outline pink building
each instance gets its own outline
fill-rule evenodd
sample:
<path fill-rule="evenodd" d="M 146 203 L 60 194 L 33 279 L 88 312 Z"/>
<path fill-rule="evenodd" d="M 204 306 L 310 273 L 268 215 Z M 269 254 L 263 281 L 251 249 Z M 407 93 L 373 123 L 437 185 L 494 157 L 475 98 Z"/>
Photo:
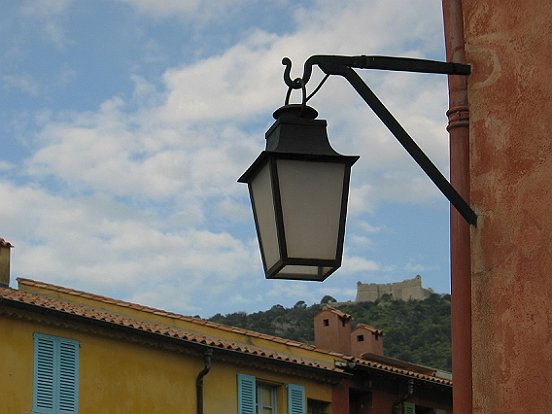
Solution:
<path fill-rule="evenodd" d="M 315 345 L 317 349 L 331 351 L 344 356 L 346 362 L 342 368 L 351 376 L 345 379 L 334 388 L 333 402 L 335 414 L 452 414 L 452 399 L 450 374 L 434 369 L 384 356 L 383 331 L 366 324 L 359 324 L 353 329 L 351 323 L 351 316 L 335 308 L 326 306 L 314 318 Z"/>
<path fill-rule="evenodd" d="M 449 78 L 450 102 L 451 180 L 478 214 L 478 225 L 470 228 L 453 212 L 451 222 L 451 235 L 454 401 L 455 413 L 548 413 L 552 404 L 552 348 L 551 343 L 552 321 L 552 254 L 552 221 L 550 217 L 552 172 L 552 141 L 551 136 L 552 104 L 552 84 L 549 79 L 552 60 L 552 2 L 529 0 L 443 0 L 447 60 L 470 63 L 473 71 L 467 79 Z"/>

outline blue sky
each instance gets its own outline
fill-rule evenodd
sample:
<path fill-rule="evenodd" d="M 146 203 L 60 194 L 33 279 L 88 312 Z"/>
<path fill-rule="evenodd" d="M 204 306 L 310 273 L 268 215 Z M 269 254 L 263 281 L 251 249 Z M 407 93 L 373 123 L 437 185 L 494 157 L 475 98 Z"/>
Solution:
<path fill-rule="evenodd" d="M 304 60 L 313 54 L 394 55 L 444 60 L 444 46 L 440 3 L 432 0 L 269 1 L 239 0 L 196 1 L 190 0 L 38 0 L 22 1 L 0 0 L 0 235 L 16 246 L 12 251 L 12 277 L 27 277 L 192 315 L 209 317 L 217 313 L 265 310 L 276 304 L 291 306 L 301 299 L 312 305 L 328 294 L 342 301 L 354 299 L 357 281 L 387 283 L 423 275 L 424 285 L 442 293 L 450 291 L 448 203 L 344 80 L 332 77 L 309 103 L 328 121 L 330 139 L 337 152 L 362 156 L 353 169 L 343 267 L 323 283 L 264 280 L 246 186 L 235 182 L 264 147 L 264 133 L 272 122 L 272 111 L 283 105 L 287 89 L 282 79 L 281 57 L 288 56 L 293 62 L 292 77 L 299 76 Z M 373 72 L 362 76 L 445 175 L 448 174 L 448 137 L 446 130 L 447 89 L 445 76 Z M 313 88 L 321 73 L 315 73 L 309 87 Z"/>

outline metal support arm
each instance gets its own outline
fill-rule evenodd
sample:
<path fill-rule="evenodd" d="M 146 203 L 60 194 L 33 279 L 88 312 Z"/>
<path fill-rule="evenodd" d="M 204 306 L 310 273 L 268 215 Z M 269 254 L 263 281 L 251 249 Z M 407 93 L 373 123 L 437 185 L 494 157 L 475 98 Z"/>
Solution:
<path fill-rule="evenodd" d="M 322 71 L 328 75 L 338 75 L 344 77 L 364 100 L 421 168 L 469 224 L 476 226 L 477 220 L 477 215 L 469 205 L 442 174 L 362 79 L 352 68 L 385 70 L 456 75 L 469 75 L 471 66 L 463 64 L 397 57 L 373 56 L 344 56 L 317 55 L 310 57 L 305 63 L 303 77 L 295 80 L 290 79 L 291 61 L 285 57 L 282 62 L 286 67 L 284 74 L 284 79 L 287 85 L 294 90 L 303 87 L 311 77 L 313 64 L 319 66 Z"/>

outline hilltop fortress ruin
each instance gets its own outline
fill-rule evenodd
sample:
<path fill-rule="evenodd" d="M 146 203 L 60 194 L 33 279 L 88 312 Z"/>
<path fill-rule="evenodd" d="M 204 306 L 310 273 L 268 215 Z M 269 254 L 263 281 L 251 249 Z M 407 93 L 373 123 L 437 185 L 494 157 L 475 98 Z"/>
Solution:
<path fill-rule="evenodd" d="M 418 274 L 416 277 L 399 282 L 386 284 L 374 284 L 376 283 L 365 284 L 357 281 L 357 293 L 355 301 L 358 302 L 375 301 L 385 295 L 389 295 L 394 299 L 407 301 L 411 299 L 416 300 L 422 300 L 427 298 L 433 293 L 433 289 L 426 289 L 422 287 L 422 277 Z"/>

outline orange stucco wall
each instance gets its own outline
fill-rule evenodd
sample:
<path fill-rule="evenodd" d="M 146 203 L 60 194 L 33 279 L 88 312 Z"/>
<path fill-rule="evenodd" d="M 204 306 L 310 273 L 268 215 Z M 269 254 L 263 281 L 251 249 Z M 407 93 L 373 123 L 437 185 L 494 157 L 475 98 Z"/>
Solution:
<path fill-rule="evenodd" d="M 552 276 L 552 94 L 551 70 L 552 60 L 552 2 L 531 0 L 463 0 L 463 7 L 466 59 L 473 67 L 468 82 L 470 117 L 470 172 L 471 202 L 479 215 L 478 227 L 471 232 L 472 285 L 473 413 L 548 413 L 552 404 Z"/>

